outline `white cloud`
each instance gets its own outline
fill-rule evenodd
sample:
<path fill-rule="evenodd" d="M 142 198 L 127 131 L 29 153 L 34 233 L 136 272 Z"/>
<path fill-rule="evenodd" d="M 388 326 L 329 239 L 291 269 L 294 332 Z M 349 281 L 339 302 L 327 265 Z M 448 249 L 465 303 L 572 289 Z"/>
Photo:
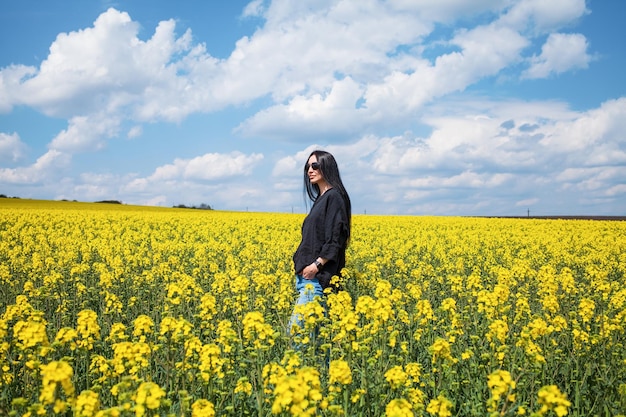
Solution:
<path fill-rule="evenodd" d="M 261 16 L 265 9 L 263 4 L 263 0 L 252 0 L 247 4 L 242 13 L 242 17 L 256 17 Z"/>
<path fill-rule="evenodd" d="M 455 49 L 432 60 L 421 55 L 429 44 L 423 43 L 440 22 L 453 22 L 473 15 L 506 13 L 503 17 L 517 23 L 533 19 L 547 28 L 565 24 L 585 13 L 584 0 L 557 0 L 558 8 L 532 0 L 512 3 L 489 0 L 465 2 L 459 0 L 406 2 L 371 2 L 250 2 L 243 13 L 243 17 L 260 17 L 266 20 L 251 36 L 240 38 L 228 60 L 219 60 L 208 54 L 203 44 L 195 44 L 190 29 L 177 36 L 175 20 L 161 21 L 148 41 L 138 38 L 139 25 L 126 13 L 111 8 L 99 16 L 91 27 L 59 35 L 50 47 L 50 53 L 37 70 L 26 66 L 5 68 L 0 74 L 0 109 L 10 110 L 14 104 L 26 104 L 47 114 L 69 119 L 69 126 L 55 138 L 52 146 L 69 152 L 103 147 L 104 141 L 120 133 L 116 126 L 129 119 L 137 126 L 145 122 L 163 121 L 178 122 L 193 113 L 214 111 L 233 104 L 243 104 L 270 95 L 275 102 L 242 124 L 240 131 L 249 135 L 295 137 L 294 131 L 310 131 L 314 134 L 351 136 L 362 126 L 411 119 L 425 103 L 454 91 L 461 91 L 482 78 L 495 75 L 503 69 L 518 62 L 529 40 L 496 18 L 482 26 L 463 28 L 437 42 Z M 548 41 L 537 65 L 559 70 L 559 65 L 580 65 L 574 58 L 555 60 Z"/>
<path fill-rule="evenodd" d="M 259 154 L 246 155 L 240 152 L 233 152 L 229 154 L 223 154 L 211 153 L 190 159 L 175 159 L 173 164 L 165 165 L 157 168 L 153 174 L 149 177 L 149 181 L 153 182 L 173 180 L 204 180 L 211 181 L 223 179 L 235 176 L 243 176 L 250 175 L 255 165 L 263 159 L 263 155 Z"/>
<path fill-rule="evenodd" d="M 489 210 L 510 210 L 500 206 L 511 198 L 503 196 L 518 195 L 518 202 L 508 203 L 514 206 L 555 204 L 547 201 L 558 193 L 576 189 L 579 201 L 607 196 L 607 190 L 615 190 L 613 196 L 619 195 L 619 184 L 626 178 L 624 152 L 619 150 L 626 144 L 626 138 L 623 134 L 625 99 L 603 103 L 599 108 L 584 112 L 565 110 L 562 103 L 484 102 L 478 101 L 448 105 L 441 103 L 441 109 L 448 113 L 427 118 L 433 129 L 429 136 L 419 137 L 409 132 L 400 136 L 363 139 L 351 145 L 350 163 L 346 165 L 346 178 L 361 205 L 368 205 L 366 196 L 376 201 L 389 202 L 389 210 L 420 210 L 406 204 L 431 199 L 456 201 L 458 211 L 480 206 L 481 195 L 488 194 L 495 200 L 502 194 L 502 203 L 495 203 Z M 451 114 L 458 108 L 482 109 L 483 113 L 470 117 L 461 112 L 458 116 Z M 457 203 L 461 196 L 474 204 Z M 335 151 L 340 152 L 347 146 L 336 146 Z M 360 148 L 367 149 L 360 153 L 355 150 Z M 567 147 L 566 143 L 576 144 Z"/>
<path fill-rule="evenodd" d="M 71 153 L 102 148 L 104 145 L 104 139 L 118 135 L 120 121 L 114 117 L 104 114 L 95 114 L 89 117 L 83 116 L 75 116 L 70 119 L 68 128 L 60 132 L 52 141 L 49 146 L 49 148 Z"/>
<path fill-rule="evenodd" d="M 139 137 L 143 134 L 143 130 L 142 126 L 134 126 L 128 131 L 127 136 L 129 139 L 133 139 Z"/>
<path fill-rule="evenodd" d="M 37 159 L 34 164 L 26 167 L 10 168 L 0 168 L 0 183 L 15 184 L 31 184 L 43 182 L 54 182 L 59 176 L 60 172 L 70 164 L 71 160 L 71 155 L 55 150 L 50 150 Z"/>
<path fill-rule="evenodd" d="M 33 67 L 21 65 L 12 65 L 8 67 L 0 69 L 0 113 L 7 113 L 11 111 L 16 104 L 21 104 L 21 100 L 25 97 L 14 87 L 21 83 L 23 79 L 30 77 L 36 73 L 36 69 Z"/>
<path fill-rule="evenodd" d="M 587 52 L 588 44 L 585 36 L 578 34 L 570 34 L 554 33 L 549 35 L 548 39 L 542 48 L 542 53 L 538 56 L 534 56 L 531 60 L 531 66 L 521 75 L 526 78 L 544 78 L 554 74 L 558 74 L 575 69 L 587 68 L 592 58 Z"/>
<path fill-rule="evenodd" d="M 571 24 L 583 16 L 588 13 L 585 0 L 554 0 L 550 1 L 540 0 L 519 0 L 507 2 L 512 6 L 500 19 L 499 23 L 516 29 L 522 31 L 529 29 L 536 33 L 544 33 L 562 28 Z"/>
<path fill-rule="evenodd" d="M 30 67 L 14 66 L 2 69 L 0 75 L 0 111 L 7 111 L 17 104 L 30 106 L 48 115 L 68 119 L 68 128 L 57 135 L 50 147 L 72 152 L 101 148 L 105 140 L 118 134 L 118 125 L 124 120 L 130 119 L 137 123 L 160 120 L 179 121 L 191 113 L 214 108 L 215 102 L 210 96 L 210 83 L 206 82 L 214 71 L 215 60 L 205 53 L 203 45 L 192 45 L 190 30 L 177 38 L 174 20 L 160 22 L 151 38 L 144 42 L 137 37 L 139 25 L 126 13 L 110 9 L 98 17 L 92 27 L 73 32 L 59 34 L 50 47 L 50 53 L 37 70 Z"/>
<path fill-rule="evenodd" d="M 546 137 L 540 141 L 546 148 L 565 153 L 572 152 L 583 152 L 578 156 L 584 159 L 579 162 L 586 164 L 590 159 L 590 153 L 593 158 L 600 158 L 599 151 L 614 163 L 623 163 L 623 147 L 626 142 L 626 137 L 623 132 L 626 127 L 626 97 L 616 100 L 611 100 L 604 103 L 598 108 L 583 112 L 571 114 L 571 118 L 556 120 L 544 130 Z"/>
<path fill-rule="evenodd" d="M 365 95 L 366 101 L 364 105 L 368 110 L 369 114 L 377 119 L 395 118 L 399 115 L 411 113 L 434 99 L 455 91 L 461 91 L 483 77 L 497 74 L 502 68 L 518 60 L 520 52 L 527 44 L 526 40 L 516 33 L 508 29 L 491 26 L 484 26 L 468 31 L 461 31 L 449 42 L 461 48 L 459 52 L 453 52 L 439 56 L 433 65 L 425 61 L 420 62 L 411 73 L 396 71 L 387 76 L 382 83 L 370 84 Z"/>
<path fill-rule="evenodd" d="M 359 85 L 348 77 L 342 80 L 335 81 L 326 95 L 316 93 L 308 97 L 299 95 L 295 96 L 287 104 L 274 106 L 258 112 L 235 129 L 245 135 L 251 135 L 265 137 L 282 137 L 291 135 L 295 131 L 300 131 L 299 137 L 292 137 L 292 141 L 308 141 L 311 137 L 315 137 L 320 135 L 341 134 L 348 136 L 363 128 L 364 121 L 358 113 L 357 106 L 357 101 L 361 98 L 363 91 Z"/>
<path fill-rule="evenodd" d="M 25 155 L 26 150 L 28 146 L 23 142 L 22 142 L 18 134 L 16 133 L 9 134 L 0 132 L 0 162 L 16 162 L 22 159 Z"/>
<path fill-rule="evenodd" d="M 395 8 L 420 14 L 425 19 L 438 22 L 451 23 L 460 18 L 467 18 L 476 15 L 488 12 L 498 12 L 507 6 L 510 1 L 494 0 L 476 0 L 472 1 L 460 0 L 391 0 L 390 2 Z"/>
<path fill-rule="evenodd" d="M 516 202 L 515 205 L 516 206 L 521 207 L 525 207 L 532 206 L 536 204 L 540 201 L 538 198 L 531 198 L 529 199 L 521 200 Z"/>

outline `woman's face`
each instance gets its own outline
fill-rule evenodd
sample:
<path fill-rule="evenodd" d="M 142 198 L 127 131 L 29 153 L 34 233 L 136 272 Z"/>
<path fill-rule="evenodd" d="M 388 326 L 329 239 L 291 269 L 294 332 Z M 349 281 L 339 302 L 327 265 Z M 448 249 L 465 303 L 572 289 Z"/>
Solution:
<path fill-rule="evenodd" d="M 311 155 L 307 163 L 307 174 L 311 183 L 311 184 L 315 184 L 320 185 L 320 182 L 325 182 L 322 174 L 317 163 L 318 163 L 316 155 Z"/>

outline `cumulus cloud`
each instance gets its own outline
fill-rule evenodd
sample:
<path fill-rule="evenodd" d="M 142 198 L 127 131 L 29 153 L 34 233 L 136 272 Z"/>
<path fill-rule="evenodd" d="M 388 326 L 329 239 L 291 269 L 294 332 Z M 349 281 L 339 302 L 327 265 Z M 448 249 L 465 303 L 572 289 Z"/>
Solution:
<path fill-rule="evenodd" d="M 55 150 L 50 150 L 39 158 L 30 166 L 14 168 L 0 168 L 0 183 L 15 184 L 34 184 L 42 182 L 50 182 L 59 177 L 61 171 L 69 165 L 71 161 L 71 155 Z"/>
<path fill-rule="evenodd" d="M 55 149 L 66 152 L 74 153 L 86 150 L 98 149 L 104 146 L 104 140 L 117 135 L 119 130 L 120 120 L 109 115 L 103 114 L 94 114 L 89 117 L 85 116 L 78 116 L 72 117 L 69 121 L 68 128 L 60 132 L 52 141 L 49 146 L 51 149 Z"/>
<path fill-rule="evenodd" d="M 531 65 L 522 75 L 525 78 L 544 78 L 554 74 L 558 74 L 575 69 L 587 68 L 592 58 L 587 52 L 588 44 L 585 36 L 578 34 L 570 34 L 554 33 L 549 35 L 547 40 L 543 47 L 540 55 L 532 57 L 530 61 Z"/>
<path fill-rule="evenodd" d="M 242 123 L 237 131 L 248 136 L 293 138 L 296 130 L 345 137 L 356 134 L 359 126 L 410 119 L 428 102 L 455 91 L 462 91 L 482 78 L 496 75 L 505 68 L 518 63 L 530 41 L 523 28 L 532 20 L 546 30 L 565 25 L 585 13 L 584 0 L 561 0 L 549 5 L 536 0 L 523 0 L 510 6 L 494 0 L 464 2 L 456 0 L 408 2 L 400 0 L 391 2 L 324 2 L 318 3 L 250 2 L 241 16 L 264 19 L 264 23 L 252 35 L 240 38 L 228 59 L 216 59 L 209 54 L 203 44 L 195 41 L 190 28 L 178 35 L 174 19 L 160 22 L 148 40 L 138 38 L 139 26 L 128 13 L 111 8 L 99 16 L 91 27 L 58 35 L 50 47 L 50 53 L 38 68 L 16 66 L 0 69 L 0 111 L 9 111 L 16 103 L 33 107 L 48 115 L 68 119 L 68 128 L 54 138 L 52 147 L 68 151 L 97 150 L 106 144 L 106 140 L 119 134 L 117 126 L 127 120 L 136 125 L 157 121 L 179 122 L 192 113 L 214 111 L 271 95 L 274 103 Z M 552 34 L 526 74 L 529 78 L 583 67 L 589 59 L 585 40 L 578 35 Z M 434 34 L 438 24 L 451 22 L 486 13 L 496 16 L 490 23 L 459 29 L 448 38 L 443 34 L 438 44 L 452 48 L 434 59 L 425 55 L 429 45 L 424 40 Z M 554 53 L 564 44 L 569 45 L 567 56 Z"/>
<path fill-rule="evenodd" d="M 6 133 L 0 133 L 0 162 L 16 162 L 22 159 L 25 155 L 27 145 L 22 141 L 17 133 L 8 134 Z"/>
<path fill-rule="evenodd" d="M 566 26 L 570 25 L 589 12 L 586 6 L 585 0 L 554 0 L 549 2 L 541 0 L 523 0 L 519 1 L 509 2 L 511 6 L 500 18 L 499 23 L 516 29 L 522 31 L 529 31 L 535 34 L 546 33 L 554 30 L 558 30 Z"/>
<path fill-rule="evenodd" d="M 158 167 L 148 180 L 156 182 L 180 179 L 189 180 L 216 180 L 223 179 L 235 176 L 248 175 L 252 172 L 253 168 L 257 164 L 263 159 L 263 155 L 259 154 L 246 155 L 240 152 L 234 152 L 224 155 L 223 154 L 211 153 L 190 159 L 175 159 L 174 163 Z"/>
<path fill-rule="evenodd" d="M 428 136 L 421 137 L 408 132 L 402 136 L 373 138 L 368 137 L 350 146 L 350 152 L 346 151 L 347 146 L 335 145 L 335 152 L 350 154 L 350 163 L 345 166 L 346 180 L 361 206 L 368 206 L 367 195 L 389 203 L 389 212 L 401 211 L 423 213 L 433 210 L 440 212 L 444 206 L 433 206 L 431 201 L 450 201 L 444 205 L 449 210 L 456 203 L 455 213 L 465 210 L 486 210 L 508 212 L 522 206 L 551 207 L 556 196 L 575 189 L 576 197 L 564 204 L 572 204 L 599 198 L 606 200 L 625 196 L 621 185 L 626 175 L 625 138 L 623 134 L 626 106 L 626 99 L 607 101 L 596 109 L 580 112 L 565 109 L 562 103 L 497 102 L 477 101 L 470 103 L 451 103 L 443 108 L 469 107 L 482 112 L 471 117 L 462 112 L 458 115 L 433 115 L 427 119 L 433 130 Z M 483 207 L 481 202 L 488 194 L 493 200 L 493 207 Z M 304 160 L 302 156 L 288 160 Z M 511 195 L 517 196 L 516 201 L 511 201 Z M 461 195 L 464 203 L 458 202 Z"/>
<path fill-rule="evenodd" d="M 266 137 L 284 137 L 292 135 L 294 131 L 300 131 L 299 135 L 290 139 L 294 141 L 308 141 L 312 138 L 320 135 L 341 134 L 348 137 L 363 128 L 364 118 L 358 114 L 357 104 L 363 93 L 362 87 L 348 77 L 342 80 L 335 81 L 327 94 L 314 94 L 310 96 L 297 95 L 286 104 L 280 104 L 261 111 L 245 121 L 234 130 L 246 135 L 250 135 Z"/>

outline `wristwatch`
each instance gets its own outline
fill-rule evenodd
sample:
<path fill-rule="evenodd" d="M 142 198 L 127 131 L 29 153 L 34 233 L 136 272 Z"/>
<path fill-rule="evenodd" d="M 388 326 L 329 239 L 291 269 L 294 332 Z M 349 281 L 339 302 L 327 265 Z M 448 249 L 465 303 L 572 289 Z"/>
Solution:
<path fill-rule="evenodd" d="M 316 259 L 314 263 L 318 270 L 319 272 L 322 269 L 323 265 L 321 262 Z"/>

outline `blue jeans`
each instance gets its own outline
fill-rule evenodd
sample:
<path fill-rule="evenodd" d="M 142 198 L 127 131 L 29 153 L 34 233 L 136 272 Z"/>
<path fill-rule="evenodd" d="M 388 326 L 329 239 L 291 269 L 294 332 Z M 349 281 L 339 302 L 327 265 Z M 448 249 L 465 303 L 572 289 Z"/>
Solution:
<path fill-rule="evenodd" d="M 294 307 L 294 311 L 289 321 L 288 328 L 288 334 L 292 336 L 292 327 L 296 325 L 303 329 L 304 327 L 304 320 L 301 314 L 297 312 L 298 306 L 306 304 L 314 300 L 316 296 L 320 298 L 320 304 L 325 308 L 325 297 L 322 286 L 317 278 L 314 278 L 310 280 L 306 279 L 301 275 L 296 275 L 296 290 L 298 291 L 299 295 Z M 314 290 L 306 289 L 307 284 L 311 284 Z"/>

